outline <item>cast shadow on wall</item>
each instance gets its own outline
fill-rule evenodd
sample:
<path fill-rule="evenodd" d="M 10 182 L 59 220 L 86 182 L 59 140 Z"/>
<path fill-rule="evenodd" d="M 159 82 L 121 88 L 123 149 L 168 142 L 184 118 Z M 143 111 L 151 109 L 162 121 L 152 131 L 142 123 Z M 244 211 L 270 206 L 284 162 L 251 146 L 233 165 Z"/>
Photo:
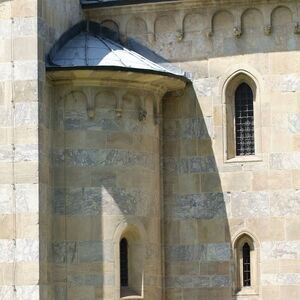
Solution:
<path fill-rule="evenodd" d="M 164 180 L 164 213 L 165 219 L 164 223 L 166 290 L 166 299 L 183 299 L 187 300 L 220 299 L 228 300 L 232 298 L 233 288 L 233 281 L 232 270 L 233 266 L 232 241 L 227 218 L 230 217 L 230 193 L 223 192 L 213 147 L 213 129 L 212 118 L 203 116 L 202 107 L 206 103 L 200 103 L 192 84 L 189 84 L 183 93 L 178 95 L 170 94 L 163 99 L 164 128 L 163 132 Z"/>
<path fill-rule="evenodd" d="M 122 94 L 123 108 L 121 117 L 116 114 L 117 100 L 117 88 L 113 91 L 99 87 L 73 87 L 64 92 L 56 89 L 56 95 L 64 95 L 53 99 L 53 170 L 54 174 L 53 211 L 53 236 L 52 253 L 54 269 L 53 281 L 55 299 L 106 299 L 116 299 L 126 295 L 145 296 L 145 299 L 159 299 L 161 292 L 161 265 L 159 183 L 158 125 L 154 118 L 155 106 L 151 97 L 144 99 L 143 104 L 147 112 L 146 118 L 141 120 L 140 111 L 142 102 L 138 94 L 118 90 Z M 87 96 L 91 97 L 95 96 L 95 112 L 93 118 L 89 117 L 86 110 Z M 120 242 L 125 239 L 128 245 L 127 250 L 127 269 L 122 263 Z"/>

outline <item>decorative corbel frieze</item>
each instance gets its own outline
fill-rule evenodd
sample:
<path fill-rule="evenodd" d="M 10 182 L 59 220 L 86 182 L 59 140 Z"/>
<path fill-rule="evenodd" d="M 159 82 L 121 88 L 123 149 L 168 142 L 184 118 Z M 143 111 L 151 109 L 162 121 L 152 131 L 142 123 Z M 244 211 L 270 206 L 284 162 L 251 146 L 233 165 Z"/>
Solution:
<path fill-rule="evenodd" d="M 300 22 L 296 22 L 294 28 L 294 33 L 296 34 L 300 34 Z"/>
<path fill-rule="evenodd" d="M 242 30 L 240 26 L 235 26 L 233 29 L 233 34 L 235 38 L 240 38 L 242 34 Z"/>
<path fill-rule="evenodd" d="M 148 35 L 148 41 L 150 44 L 154 44 L 156 39 L 155 36 L 156 35 L 152 32 L 149 32 Z"/>
<path fill-rule="evenodd" d="M 92 92 L 92 88 L 86 88 L 85 91 L 87 98 L 87 115 L 89 119 L 93 119 L 95 116 L 95 98 Z"/>
<path fill-rule="evenodd" d="M 208 37 L 209 39 L 213 37 L 213 33 L 212 29 L 208 29 L 206 32 L 207 39 Z"/>
<path fill-rule="evenodd" d="M 116 118 L 118 119 L 122 118 L 123 108 L 123 94 L 121 92 L 117 92 L 119 93 L 116 93 L 117 97 L 116 108 L 115 107 Z"/>
<path fill-rule="evenodd" d="M 178 30 L 176 36 L 177 41 L 180 42 L 183 40 L 184 36 L 184 32 L 182 30 Z"/>
<path fill-rule="evenodd" d="M 145 101 L 145 97 L 144 95 L 141 99 L 141 105 L 139 111 L 138 119 L 141 123 L 141 121 L 145 121 L 147 117 L 146 102 L 145 104 L 146 99 Z"/>
<path fill-rule="evenodd" d="M 269 25 L 265 25 L 263 29 L 264 30 L 264 34 L 266 35 L 270 35 L 272 32 L 272 27 L 269 23 Z"/>

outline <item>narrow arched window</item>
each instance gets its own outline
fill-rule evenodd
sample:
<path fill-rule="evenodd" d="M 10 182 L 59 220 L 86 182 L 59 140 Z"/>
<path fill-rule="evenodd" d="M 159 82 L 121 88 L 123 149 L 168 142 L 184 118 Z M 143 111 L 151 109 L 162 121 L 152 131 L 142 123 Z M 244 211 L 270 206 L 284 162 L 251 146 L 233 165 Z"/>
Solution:
<path fill-rule="evenodd" d="M 243 262 L 242 261 L 243 267 L 243 286 L 251 286 L 251 270 L 250 251 L 250 247 L 248 243 L 245 243 L 242 250 Z"/>
<path fill-rule="evenodd" d="M 120 281 L 121 287 L 128 287 L 128 243 L 125 237 L 120 241 Z"/>
<path fill-rule="evenodd" d="M 252 90 L 248 84 L 242 82 L 237 88 L 235 92 L 235 127 L 236 149 L 236 155 L 238 156 L 251 155 L 255 154 L 254 131 L 254 117 L 253 98 L 253 94 Z"/>

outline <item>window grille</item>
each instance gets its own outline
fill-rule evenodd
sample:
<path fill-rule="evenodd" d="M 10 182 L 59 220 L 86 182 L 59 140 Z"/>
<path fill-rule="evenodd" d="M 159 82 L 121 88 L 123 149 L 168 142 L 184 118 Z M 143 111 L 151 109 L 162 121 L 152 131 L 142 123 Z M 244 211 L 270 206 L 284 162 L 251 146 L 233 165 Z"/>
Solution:
<path fill-rule="evenodd" d="M 124 237 L 120 242 L 120 281 L 121 287 L 127 287 L 128 285 L 128 243 L 126 239 Z"/>
<path fill-rule="evenodd" d="M 235 116 L 236 150 L 236 156 L 253 155 L 255 154 L 254 133 L 254 121 L 253 98 L 253 93 L 250 87 L 246 83 L 242 83 L 237 87 L 235 94 Z"/>
<path fill-rule="evenodd" d="M 245 243 L 242 250 L 243 252 L 243 286 L 251 286 L 251 280 L 250 257 L 250 247 L 248 243 Z"/>

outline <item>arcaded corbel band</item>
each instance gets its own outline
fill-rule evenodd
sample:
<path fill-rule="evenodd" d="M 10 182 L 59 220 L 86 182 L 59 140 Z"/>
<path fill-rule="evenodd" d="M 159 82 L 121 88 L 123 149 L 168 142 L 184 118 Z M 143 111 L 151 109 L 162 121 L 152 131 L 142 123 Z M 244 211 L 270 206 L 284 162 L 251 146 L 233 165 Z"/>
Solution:
<path fill-rule="evenodd" d="M 92 90 L 92 88 L 84 88 L 87 99 L 87 114 L 89 119 L 93 119 L 95 116 L 95 96 Z"/>
<path fill-rule="evenodd" d="M 147 31 L 148 41 L 150 44 L 154 44 L 156 40 L 155 33 L 155 17 L 154 15 L 147 18 L 146 19 Z"/>
<path fill-rule="evenodd" d="M 160 124 L 162 120 L 161 105 L 161 98 L 157 95 L 154 94 L 153 97 L 153 116 L 155 126 Z"/>
<path fill-rule="evenodd" d="M 263 29 L 265 35 L 270 35 L 272 32 L 272 28 L 271 24 L 267 24 L 269 25 L 265 25 Z"/>
<path fill-rule="evenodd" d="M 233 14 L 234 20 L 233 34 L 235 38 L 240 38 L 242 34 L 242 12 L 240 11 L 236 11 L 234 15 Z"/>
<path fill-rule="evenodd" d="M 184 16 L 185 16 L 183 12 L 181 12 L 179 18 L 176 18 L 177 28 L 178 28 L 176 32 L 176 38 L 178 42 L 181 42 L 184 38 Z"/>
<path fill-rule="evenodd" d="M 146 95 L 142 95 L 140 101 L 140 105 L 138 119 L 140 122 L 145 121 L 147 117 L 146 102 Z"/>
<path fill-rule="evenodd" d="M 294 28 L 294 33 L 296 34 L 300 34 L 300 22 L 296 22 Z"/>
<path fill-rule="evenodd" d="M 115 111 L 116 115 L 117 120 L 118 119 L 122 118 L 123 108 L 123 97 L 124 93 L 120 91 L 116 91 L 117 99 Z"/>

